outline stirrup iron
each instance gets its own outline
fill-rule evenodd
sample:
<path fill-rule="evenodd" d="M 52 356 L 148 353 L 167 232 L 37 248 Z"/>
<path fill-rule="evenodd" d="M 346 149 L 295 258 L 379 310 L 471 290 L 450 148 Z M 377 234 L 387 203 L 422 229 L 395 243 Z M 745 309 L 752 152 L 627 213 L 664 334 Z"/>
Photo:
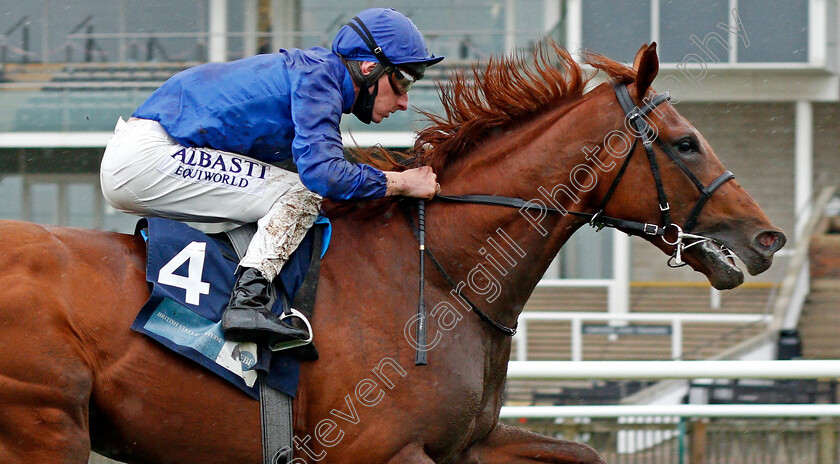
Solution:
<path fill-rule="evenodd" d="M 308 338 L 303 340 L 290 340 L 273 344 L 269 344 L 268 348 L 272 351 L 280 351 L 294 348 L 306 345 L 312 342 L 313 338 L 313 331 L 309 320 L 303 313 L 293 308 L 289 308 L 289 311 L 282 314 L 279 317 L 281 321 L 291 317 L 297 317 L 303 321 L 309 334 Z"/>

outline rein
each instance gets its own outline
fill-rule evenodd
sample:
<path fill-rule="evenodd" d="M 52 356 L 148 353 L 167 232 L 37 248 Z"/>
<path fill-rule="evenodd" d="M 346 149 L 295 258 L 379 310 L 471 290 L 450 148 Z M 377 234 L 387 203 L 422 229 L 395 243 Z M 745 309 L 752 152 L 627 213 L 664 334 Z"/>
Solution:
<path fill-rule="evenodd" d="M 482 320 L 501 333 L 506 336 L 512 336 L 516 334 L 518 323 L 512 327 L 508 327 L 495 321 L 487 314 L 478 308 L 460 289 L 458 285 L 445 269 L 429 248 L 423 243 L 420 248 L 421 252 L 421 256 L 426 255 L 447 283 L 456 293 L 459 297 L 463 299 L 474 313 Z M 409 219 L 409 223 L 415 236 L 418 240 L 426 238 L 424 229 L 425 223 L 425 218 L 419 224 L 415 224 L 408 210 L 405 211 Z M 418 309 L 418 345 L 420 345 L 420 334 L 421 328 L 425 333 L 425 304 L 422 295 Z M 420 290 L 423 294 L 424 269 L 422 266 L 420 271 L 421 279 Z M 420 210 L 419 204 L 425 209 L 425 200 L 419 200 L 418 210 Z M 417 362 L 420 358 L 416 357 L 416 365 L 424 365 Z M 418 357 L 420 352 L 425 353 L 425 350 L 418 350 Z"/>
<path fill-rule="evenodd" d="M 625 84 L 614 84 L 613 89 L 624 112 L 634 128 L 634 141 L 622 165 L 595 213 L 568 211 L 513 197 L 477 194 L 457 195 L 437 195 L 433 198 L 445 201 L 508 207 L 520 209 L 533 209 L 576 216 L 587 220 L 590 226 L 599 231 L 605 227 L 617 229 L 631 235 L 661 237 L 666 244 L 676 247 L 668 262 L 669 267 L 680 267 L 688 264 L 681 259 L 686 248 L 705 242 L 714 241 L 710 238 L 691 233 L 704 206 L 712 194 L 725 183 L 734 178 L 734 174 L 727 170 L 706 186 L 691 171 L 668 144 L 664 143 L 657 135 L 651 139 L 651 127 L 643 117 L 670 98 L 668 91 L 657 95 L 641 107 L 635 105 Z M 650 166 L 656 187 L 661 218 L 661 225 L 628 220 L 607 216 L 603 212 L 624 175 L 640 140 L 643 144 Z M 653 146 L 654 141 L 699 190 L 700 194 L 683 227 L 671 222 L 670 207 L 661 177 Z M 421 242 L 421 264 L 423 254 L 427 254 L 434 265 L 447 282 L 481 319 L 506 336 L 513 336 L 516 332 L 516 325 L 512 328 L 500 324 L 483 312 L 462 293 L 455 282 L 425 244 Z M 409 222 L 418 240 L 425 237 L 425 202 L 421 200 L 423 215 L 420 230 L 414 223 L 409 213 Z M 421 266 L 421 295 L 418 317 L 421 313 L 418 329 L 419 336 L 421 327 L 425 333 L 425 308 L 422 295 L 423 289 L 424 271 Z M 676 231 L 676 238 L 671 242 L 664 236 L 670 227 Z M 417 359 L 419 364 L 421 350 L 418 349 Z M 425 351 L 423 351 L 423 365 L 425 361 Z M 725 251 L 723 244 L 717 244 Z M 685 239 L 693 240 L 686 244 Z"/>

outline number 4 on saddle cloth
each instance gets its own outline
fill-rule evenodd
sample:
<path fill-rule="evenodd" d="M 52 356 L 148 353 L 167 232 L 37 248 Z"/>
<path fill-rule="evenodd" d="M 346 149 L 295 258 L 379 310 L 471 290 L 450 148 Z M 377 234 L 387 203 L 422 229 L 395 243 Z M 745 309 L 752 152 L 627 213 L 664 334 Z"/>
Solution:
<path fill-rule="evenodd" d="M 255 399 L 259 399 L 258 371 L 265 372 L 267 385 L 293 397 L 297 388 L 300 360 L 317 359 L 317 352 L 312 344 L 285 351 L 275 351 L 246 342 L 240 343 L 224 340 L 220 319 L 229 301 L 239 259 L 230 242 L 224 234 L 209 236 L 183 223 L 159 218 L 144 218 L 139 221 L 136 230 L 147 242 L 147 261 L 146 278 L 151 288 L 151 296 L 136 318 L 131 328 L 154 339 L 170 349 L 200 364 L 237 386 Z M 302 302 L 301 297 L 314 301 L 319 261 L 327 248 L 331 231 L 329 221 L 321 216 L 274 281 L 276 298 L 271 311 L 281 316 L 291 300 L 310 318 L 312 301 Z M 302 319 L 292 318 L 297 324 Z"/>

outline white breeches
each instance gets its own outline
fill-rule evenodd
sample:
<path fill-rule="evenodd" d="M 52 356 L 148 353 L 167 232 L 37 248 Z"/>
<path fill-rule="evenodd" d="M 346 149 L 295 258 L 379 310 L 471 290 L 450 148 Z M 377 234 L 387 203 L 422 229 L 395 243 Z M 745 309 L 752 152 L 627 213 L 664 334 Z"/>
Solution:
<path fill-rule="evenodd" d="M 128 122 L 118 121 L 114 135 L 106 147 L 100 174 L 102 191 L 109 204 L 121 211 L 148 217 L 160 217 L 188 222 L 206 232 L 220 232 L 244 223 L 257 222 L 258 228 L 240 265 L 257 268 L 268 279 L 274 278 L 317 218 L 322 198 L 304 187 L 297 174 L 238 154 L 213 149 L 184 147 L 169 136 L 157 121 L 132 118 Z"/>

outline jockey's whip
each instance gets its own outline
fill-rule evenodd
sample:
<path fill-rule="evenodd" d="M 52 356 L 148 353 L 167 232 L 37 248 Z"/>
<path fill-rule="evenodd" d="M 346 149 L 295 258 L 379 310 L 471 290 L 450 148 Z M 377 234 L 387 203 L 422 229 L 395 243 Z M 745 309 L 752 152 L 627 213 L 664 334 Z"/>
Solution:
<path fill-rule="evenodd" d="M 419 299 L 417 311 L 417 317 L 418 321 L 416 333 L 416 340 L 415 365 L 424 367 L 427 363 L 426 338 L 426 311 L 424 299 L 424 283 L 425 279 L 424 272 L 425 240 L 425 200 L 422 199 L 418 201 L 418 213 L 420 278 L 419 279 Z"/>

